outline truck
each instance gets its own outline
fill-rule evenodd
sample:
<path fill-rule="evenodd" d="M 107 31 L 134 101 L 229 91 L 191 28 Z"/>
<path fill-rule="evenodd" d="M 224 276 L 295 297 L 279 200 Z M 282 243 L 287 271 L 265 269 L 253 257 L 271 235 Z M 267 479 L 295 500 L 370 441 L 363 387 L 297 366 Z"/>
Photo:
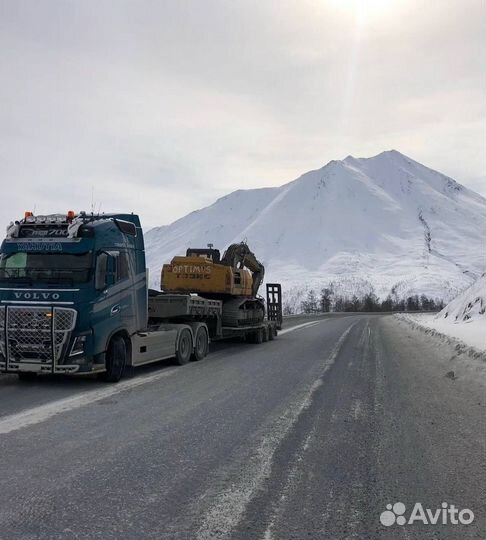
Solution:
<path fill-rule="evenodd" d="M 107 382 L 118 382 L 126 369 L 172 358 L 181 366 L 192 360 L 201 360 L 209 353 L 209 341 L 239 337 L 256 344 L 275 337 L 281 322 L 281 290 L 279 284 L 267 284 L 268 310 L 266 317 L 231 326 L 224 318 L 224 300 L 215 297 L 200 295 L 193 291 L 158 291 L 148 288 L 148 273 L 145 260 L 144 239 L 139 217 L 132 213 L 90 214 L 69 212 L 35 217 L 32 212 L 26 212 L 24 218 L 10 223 L 0 251 L 0 372 L 17 374 L 22 379 L 30 379 L 40 374 L 83 374 L 96 373 Z M 253 302 L 262 300 L 251 296 L 246 299 Z"/>

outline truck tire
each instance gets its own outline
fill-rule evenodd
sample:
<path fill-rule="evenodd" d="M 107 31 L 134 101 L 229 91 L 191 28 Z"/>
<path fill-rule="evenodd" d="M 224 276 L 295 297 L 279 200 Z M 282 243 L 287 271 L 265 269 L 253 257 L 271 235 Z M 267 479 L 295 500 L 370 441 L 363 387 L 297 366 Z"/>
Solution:
<path fill-rule="evenodd" d="M 121 378 L 127 362 L 127 348 L 125 340 L 120 335 L 113 337 L 110 341 L 106 355 L 106 371 L 100 375 L 105 382 L 118 382 Z"/>
<path fill-rule="evenodd" d="M 263 338 L 263 342 L 267 342 L 269 340 L 270 328 L 267 326 L 262 329 Z"/>
<path fill-rule="evenodd" d="M 259 344 L 263 343 L 264 339 L 264 329 L 262 328 L 260 328 L 255 331 L 255 338 L 254 342 L 255 344 Z"/>
<path fill-rule="evenodd" d="M 199 361 L 203 359 L 208 353 L 209 344 L 208 335 L 208 331 L 204 326 L 200 326 L 197 330 L 195 338 L 195 342 L 194 351 L 191 358 L 194 361 Z"/>
<path fill-rule="evenodd" d="M 275 336 L 275 330 L 273 326 L 269 326 L 268 329 L 268 337 L 269 341 L 270 341 L 274 340 Z"/>
<path fill-rule="evenodd" d="M 37 373 L 33 372 L 18 372 L 17 374 L 20 381 L 24 382 L 27 381 L 33 381 L 37 379 Z"/>
<path fill-rule="evenodd" d="M 175 358 L 178 365 L 183 365 L 187 364 L 190 360 L 192 352 L 192 339 L 191 332 L 185 328 L 181 330 L 178 341 L 178 345 Z"/>

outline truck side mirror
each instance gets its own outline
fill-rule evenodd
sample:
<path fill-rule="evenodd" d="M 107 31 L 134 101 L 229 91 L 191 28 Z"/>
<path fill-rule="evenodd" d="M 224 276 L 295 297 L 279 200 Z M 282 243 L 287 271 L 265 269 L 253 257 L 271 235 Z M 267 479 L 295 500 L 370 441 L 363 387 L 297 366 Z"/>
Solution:
<path fill-rule="evenodd" d="M 97 258 L 96 264 L 95 275 L 95 290 L 102 290 L 106 288 L 107 284 L 107 273 L 108 253 L 100 253 Z"/>

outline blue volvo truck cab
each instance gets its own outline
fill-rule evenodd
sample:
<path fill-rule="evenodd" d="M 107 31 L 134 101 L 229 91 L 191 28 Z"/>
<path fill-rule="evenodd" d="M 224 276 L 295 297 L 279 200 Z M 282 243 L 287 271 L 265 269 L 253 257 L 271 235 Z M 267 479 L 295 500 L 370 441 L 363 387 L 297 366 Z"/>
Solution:
<path fill-rule="evenodd" d="M 115 382 L 119 380 L 125 368 L 174 357 L 180 365 L 191 359 L 200 359 L 208 353 L 209 333 L 208 324 L 217 329 L 221 311 L 219 302 L 210 302 L 187 295 L 167 296 L 155 293 L 155 314 L 150 314 L 143 236 L 139 218 L 133 214 L 90 215 L 83 213 L 77 216 L 70 212 L 64 215 L 34 216 L 27 212 L 24 219 L 11 223 L 1 247 L 0 266 L 0 372 L 18 373 L 21 378 L 29 378 L 42 373 L 78 374 L 83 373 L 100 373 L 105 380 Z M 193 309 L 200 299 L 201 305 Z"/>

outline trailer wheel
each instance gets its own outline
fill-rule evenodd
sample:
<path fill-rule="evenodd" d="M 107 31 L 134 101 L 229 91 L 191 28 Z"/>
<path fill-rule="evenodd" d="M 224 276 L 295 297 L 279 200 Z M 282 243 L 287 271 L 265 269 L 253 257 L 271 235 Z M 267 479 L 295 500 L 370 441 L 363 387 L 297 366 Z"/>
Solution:
<path fill-rule="evenodd" d="M 177 352 L 176 353 L 176 363 L 179 365 L 184 365 L 188 363 L 191 357 L 192 351 L 192 337 L 190 331 L 187 329 L 182 329 L 179 336 Z"/>
<path fill-rule="evenodd" d="M 191 358 L 194 361 L 199 361 L 203 359 L 208 353 L 209 342 L 208 339 L 208 332 L 204 326 L 200 326 L 196 332 L 195 343 L 194 351 Z"/>
<path fill-rule="evenodd" d="M 112 338 L 109 344 L 106 356 L 106 371 L 100 375 L 102 379 L 107 382 L 118 382 L 121 378 L 127 362 L 127 348 L 126 343 L 122 336 L 118 335 Z"/>

